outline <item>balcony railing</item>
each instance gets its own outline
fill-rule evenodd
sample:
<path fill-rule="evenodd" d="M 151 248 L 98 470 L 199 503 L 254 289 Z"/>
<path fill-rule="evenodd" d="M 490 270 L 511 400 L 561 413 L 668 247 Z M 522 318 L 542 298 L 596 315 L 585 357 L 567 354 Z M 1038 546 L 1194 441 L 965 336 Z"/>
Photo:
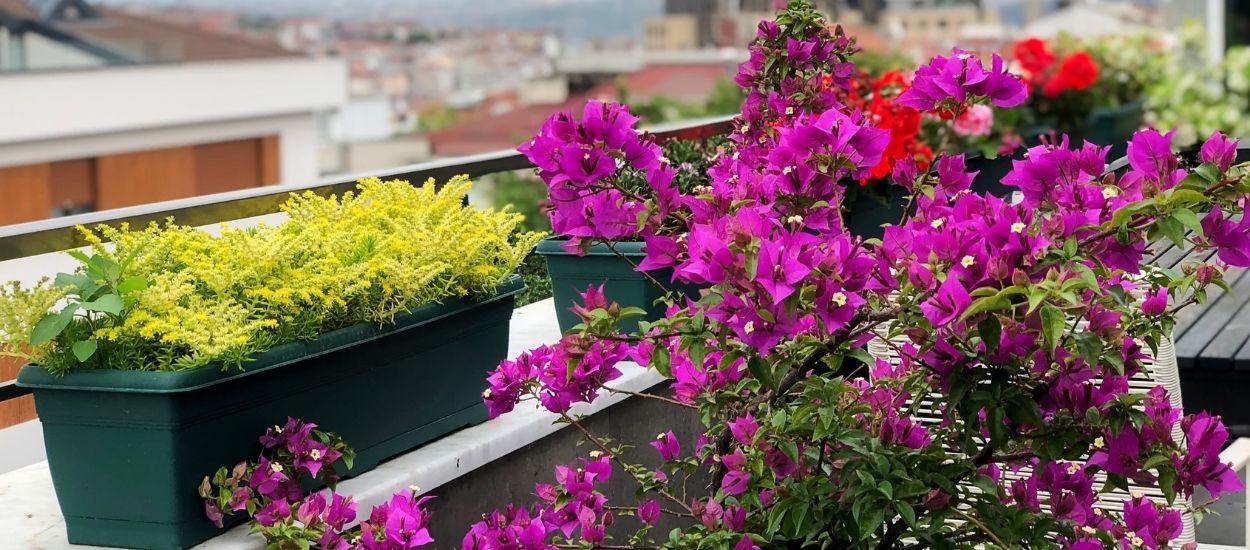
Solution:
<path fill-rule="evenodd" d="M 495 173 L 531 168 L 532 164 L 514 149 L 415 164 L 402 167 L 347 176 L 340 176 L 312 184 L 289 186 L 271 186 L 162 202 L 0 227 L 0 262 L 81 247 L 88 244 L 76 227 L 101 225 L 141 227 L 168 219 L 182 225 L 201 226 L 276 213 L 291 194 L 309 191 L 324 197 L 353 190 L 359 177 L 376 176 L 386 179 L 402 179 L 419 185 L 431 177 L 440 182 L 462 173 L 474 178 Z M 649 129 L 661 143 L 673 139 L 700 139 L 727 132 L 733 117 L 721 116 L 656 126 Z M 17 386 L 14 380 L 0 382 L 0 403 L 30 394 L 30 390 Z"/>

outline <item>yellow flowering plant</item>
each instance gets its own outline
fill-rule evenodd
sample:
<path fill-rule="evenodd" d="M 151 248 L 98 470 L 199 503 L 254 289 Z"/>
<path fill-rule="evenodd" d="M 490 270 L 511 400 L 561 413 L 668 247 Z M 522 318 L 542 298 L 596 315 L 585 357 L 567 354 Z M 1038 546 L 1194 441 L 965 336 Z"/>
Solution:
<path fill-rule="evenodd" d="M 387 323 L 399 312 L 452 298 L 489 295 L 512 274 L 543 233 L 517 231 L 524 216 L 508 210 L 481 209 L 467 205 L 466 197 L 472 183 L 462 175 L 439 187 L 432 179 L 419 187 L 400 180 L 365 179 L 342 197 L 321 197 L 309 192 L 291 196 L 281 209 L 289 217 L 280 224 L 239 228 L 223 227 L 219 235 L 169 222 L 136 230 L 103 226 L 84 230 L 91 252 L 71 252 L 82 264 L 77 271 L 27 288 L 14 284 L 0 288 L 0 347 L 61 374 L 75 367 L 139 370 L 184 370 L 219 362 L 223 367 L 240 366 L 254 354 L 284 343 L 315 338 L 326 332 L 362 322 Z"/>

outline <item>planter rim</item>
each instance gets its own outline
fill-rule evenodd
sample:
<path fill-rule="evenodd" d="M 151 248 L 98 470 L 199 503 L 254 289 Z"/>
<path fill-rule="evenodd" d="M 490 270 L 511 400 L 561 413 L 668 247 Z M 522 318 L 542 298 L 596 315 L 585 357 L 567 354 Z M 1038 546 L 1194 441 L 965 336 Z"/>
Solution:
<path fill-rule="evenodd" d="M 550 237 L 542 240 L 534 247 L 537 253 L 546 256 L 575 256 L 561 247 L 569 239 L 558 237 Z M 621 254 L 627 256 L 644 256 L 644 241 L 613 241 L 613 247 Z M 585 255 L 590 256 L 616 256 L 616 254 L 603 243 L 595 243 L 590 247 Z"/>
<path fill-rule="evenodd" d="M 514 274 L 498 287 L 495 294 L 483 299 L 453 298 L 441 303 L 426 304 L 396 315 L 393 323 L 382 325 L 369 322 L 360 323 L 325 333 L 312 340 L 286 343 L 257 354 L 244 364 L 244 370 L 230 369 L 224 370 L 218 362 L 183 371 L 142 371 L 107 369 L 76 369 L 61 377 L 54 376 L 41 366 L 28 364 L 19 369 L 17 386 L 36 389 L 152 394 L 165 394 L 189 392 L 251 376 L 398 332 L 404 331 L 506 298 L 522 291 L 524 287 L 521 277 Z"/>

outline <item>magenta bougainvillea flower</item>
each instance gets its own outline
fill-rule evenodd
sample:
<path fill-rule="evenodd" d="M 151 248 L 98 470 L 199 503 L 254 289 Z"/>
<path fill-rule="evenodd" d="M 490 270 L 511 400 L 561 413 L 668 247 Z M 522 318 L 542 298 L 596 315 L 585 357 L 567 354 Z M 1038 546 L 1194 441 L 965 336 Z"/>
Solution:
<path fill-rule="evenodd" d="M 990 69 L 986 68 L 977 56 L 956 48 L 949 57 L 936 56 L 917 70 L 913 78 L 911 87 L 900 95 L 897 102 L 902 105 L 922 111 L 930 111 L 940 108 L 948 109 L 964 104 L 975 97 L 984 97 L 995 107 L 1013 107 L 1024 102 L 1028 95 L 1028 88 L 1019 76 L 1005 71 L 1003 59 L 997 54 L 992 54 Z"/>

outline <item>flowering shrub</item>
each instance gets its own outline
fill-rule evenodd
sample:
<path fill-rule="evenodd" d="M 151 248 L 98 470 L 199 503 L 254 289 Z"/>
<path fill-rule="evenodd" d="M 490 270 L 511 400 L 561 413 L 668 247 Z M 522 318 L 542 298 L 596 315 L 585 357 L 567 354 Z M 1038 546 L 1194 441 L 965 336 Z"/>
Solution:
<path fill-rule="evenodd" d="M 10 286 L 0 291 L 0 311 L 4 311 L 0 346 L 13 352 L 28 347 L 23 355 L 60 375 L 75 367 L 145 370 L 189 369 L 220 361 L 224 366 L 239 365 L 256 353 L 282 343 L 312 339 L 328 331 L 361 322 L 384 323 L 401 311 L 454 297 L 490 293 L 511 274 L 542 234 L 514 232 L 522 217 L 507 211 L 482 210 L 464 205 L 470 182 L 459 176 L 440 188 L 432 180 L 419 187 L 400 181 L 362 180 L 359 193 L 328 199 L 308 193 L 291 197 L 282 208 L 289 218 L 278 225 L 222 229 L 219 236 L 185 226 L 154 224 L 142 230 L 104 228 L 83 230 L 91 244 L 91 253 L 71 252 L 83 264 L 79 270 L 29 288 Z M 68 304 L 48 314 L 48 307 L 60 297 L 69 297 Z"/>
<path fill-rule="evenodd" d="M 422 507 L 429 497 L 417 498 L 417 487 L 397 493 L 387 502 L 374 507 L 368 517 L 355 526 L 357 511 L 353 498 L 333 492 L 338 479 L 334 464 L 340 460 L 350 469 L 354 453 L 337 435 L 316 429 L 318 425 L 289 418 L 284 426 L 273 426 L 260 438 L 262 450 L 256 462 L 242 462 L 229 469 L 222 467 L 211 478 L 206 476 L 199 486 L 199 494 L 205 501 L 206 516 L 219 528 L 223 526 L 225 517 L 237 513 L 245 513 L 252 518 L 251 531 L 263 535 L 271 548 L 319 548 L 325 550 L 405 550 L 434 542 L 427 529 L 429 514 Z M 305 493 L 305 476 L 318 480 L 330 488 L 328 498 L 324 492 Z"/>
<path fill-rule="evenodd" d="M 1192 502 L 1198 486 L 1214 497 L 1242 489 L 1238 476 L 1217 456 L 1228 435 L 1216 416 L 1179 412 L 1161 387 L 1145 395 L 1129 393 L 1129 381 L 1170 332 L 1177 310 L 1201 299 L 1227 266 L 1250 266 L 1250 223 L 1239 218 L 1250 197 L 1250 168 L 1232 165 L 1237 141 L 1213 133 L 1202 149 L 1200 165 L 1183 167 L 1171 150 L 1171 134 L 1142 130 L 1128 144 L 1129 167 L 1122 175 L 1104 174 L 1107 147 L 1063 139 L 1031 148 L 1002 181 L 1021 190 L 1020 203 L 971 193 L 963 157 L 939 146 L 927 170 L 908 158 L 892 161 L 890 176 L 914 196 L 905 221 L 886 228 L 880 240 L 865 241 L 843 231 L 840 207 L 846 187 L 873 173 L 891 145 L 891 131 L 874 125 L 869 113 L 841 99 L 852 86 L 854 43 L 797 0 L 760 28 L 737 80 L 748 92 L 730 147 L 709 167 L 709 187 L 684 196 L 654 184 L 659 201 L 631 200 L 598 166 L 596 149 L 629 165 L 639 138 L 626 126 L 599 122 L 630 120 L 625 106 L 598 103 L 579 125 L 556 116 L 543 127 L 541 147 L 525 146 L 556 195 L 575 188 L 565 208 L 586 220 L 613 219 L 626 204 L 647 244 L 647 266 L 672 268 L 675 280 L 707 286 L 698 300 L 673 299 L 666 316 L 627 335 L 616 330 L 617 318 L 635 313 L 604 300 L 601 289 L 589 288 L 575 311 L 584 323 L 559 341 L 500 364 L 483 395 L 493 417 L 533 400 L 583 432 L 597 449 L 587 460 L 557 469 L 555 485 L 539 484 L 534 506 L 512 505 L 484 517 L 462 541 L 468 549 L 588 547 L 641 548 L 1162 548 L 1174 546 L 1186 512 L 1201 516 L 1210 502 Z M 663 428 L 652 444 L 663 463 L 659 470 L 626 461 L 620 444 L 587 431 L 569 409 L 608 390 L 628 358 L 672 378 L 672 396 L 653 397 L 697 412 L 707 427 L 699 441 L 682 441 Z M 894 103 L 950 121 L 985 106 L 1011 108 L 1028 100 L 1030 83 L 1006 71 L 1003 60 L 956 50 L 919 68 Z M 1215 252 L 1213 259 L 1167 270 L 1141 264 L 1147 244 L 1160 239 Z M 610 505 L 599 483 L 623 472 L 641 487 L 638 500 Z M 1105 490 L 1127 490 L 1128 482 L 1160 489 L 1166 503 L 1135 496 L 1116 506 L 1104 498 Z M 1082 87 L 1090 74 L 1078 54 L 1055 87 Z M 861 347 L 875 338 L 895 351 L 897 364 L 870 357 Z M 579 239 L 616 239 L 611 226 L 575 225 Z M 650 531 L 659 516 L 674 516 L 688 526 L 656 538 Z M 712 476 L 708 491 L 687 491 L 686 477 L 701 471 Z M 621 515 L 637 518 L 627 536 L 614 538 L 610 529 Z M 690 212 L 674 219 L 664 205 L 680 203 Z"/>
<path fill-rule="evenodd" d="M 1113 109 L 1141 99 L 1150 75 L 1158 72 L 1160 59 L 1167 57 L 1158 40 L 1145 35 L 1133 36 L 1113 35 L 1081 41 L 1064 36 L 1051 40 L 1028 38 L 1014 44 L 1011 51 L 1014 60 L 1033 90 L 1032 98 L 1021 118 L 1026 130 L 1081 134 L 1086 132 L 1092 115 L 1099 108 Z"/>

